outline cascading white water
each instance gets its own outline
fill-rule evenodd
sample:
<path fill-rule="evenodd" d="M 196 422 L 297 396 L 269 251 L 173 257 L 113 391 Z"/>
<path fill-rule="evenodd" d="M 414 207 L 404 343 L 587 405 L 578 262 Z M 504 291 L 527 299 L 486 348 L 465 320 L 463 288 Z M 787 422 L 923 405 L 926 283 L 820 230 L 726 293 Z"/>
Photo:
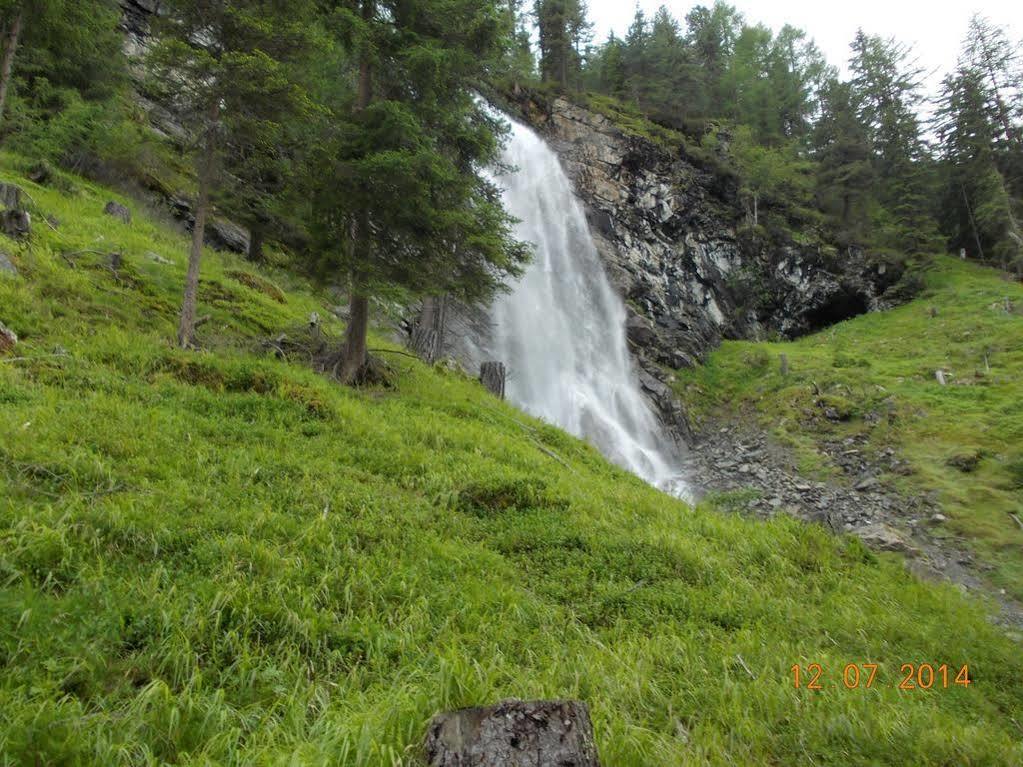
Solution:
<path fill-rule="evenodd" d="M 675 495 L 688 496 L 688 487 L 681 476 L 671 440 L 662 431 L 639 388 L 625 338 L 626 313 L 622 299 L 615 293 L 603 269 L 580 204 L 554 152 L 530 129 L 514 121 L 502 161 L 514 170 L 493 178 L 502 189 L 505 208 L 519 220 L 515 236 L 536 246 L 534 260 L 511 292 L 498 298 L 492 308 L 493 332 L 488 353 L 508 366 L 507 395 L 520 408 L 589 441 L 614 462 Z"/>

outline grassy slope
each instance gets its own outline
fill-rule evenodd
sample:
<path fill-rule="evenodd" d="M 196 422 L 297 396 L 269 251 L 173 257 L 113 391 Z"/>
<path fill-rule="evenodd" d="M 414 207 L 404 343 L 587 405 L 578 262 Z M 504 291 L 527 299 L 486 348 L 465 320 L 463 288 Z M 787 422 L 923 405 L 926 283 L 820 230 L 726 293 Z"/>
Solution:
<path fill-rule="evenodd" d="M 873 449 L 894 446 L 912 463 L 915 474 L 887 478 L 909 492 L 937 491 L 950 519 L 943 533 L 965 539 L 993 569 L 990 577 L 998 585 L 1023 600 L 1023 532 L 1009 514 L 1023 518 L 1023 485 L 1010 468 L 1023 458 L 1023 286 L 1005 280 L 995 271 L 942 257 L 927 274 L 927 292 L 917 300 L 894 311 L 863 316 L 793 343 L 728 342 L 711 356 L 706 367 L 681 374 L 679 389 L 691 404 L 703 413 L 744 411 L 796 447 L 805 468 L 827 474 L 830 468 L 817 449 L 819 440 L 866 433 Z M 971 456 L 981 459 L 974 472 L 962 472 L 948 465 L 949 458 Z M 822 417 L 822 404 L 850 417 L 847 422 L 834 424 Z M 778 358 L 783 352 L 790 360 L 790 375 L 782 377 Z M 941 387 L 934 376 L 939 368 L 951 374 L 949 386 Z"/>
<path fill-rule="evenodd" d="M 574 696 L 590 702 L 605 764 L 1019 764 L 1023 756 L 1016 722 L 1023 721 L 1023 662 L 1018 649 L 952 588 L 918 583 L 893 558 L 873 556 L 858 543 L 785 518 L 764 524 L 686 507 L 606 463 L 591 448 L 488 397 L 475 382 L 401 358 L 397 390 L 356 392 L 339 388 L 301 366 L 253 354 L 249 337 L 290 327 L 324 304 L 309 288 L 274 275 L 289 292 L 283 305 L 226 277 L 236 259 L 211 254 L 204 268 L 203 311 L 214 311 L 205 333 L 220 340 L 218 353 L 183 353 L 169 345 L 185 256 L 184 238 L 139 216 L 129 228 L 99 213 L 109 194 L 86 186 L 70 197 L 18 178 L 8 157 L 1 177 L 24 184 L 41 210 L 62 219 L 58 233 L 38 224 L 32 244 L 14 250 L 23 277 L 0 277 L 0 318 L 23 337 L 16 352 L 30 361 L 0 360 L 0 764 L 412 763 L 426 723 L 435 710 L 518 696 Z M 975 682 L 967 689 L 897 691 L 899 663 L 969 663 Z M 839 681 L 844 663 L 870 660 L 883 664 L 873 690 L 844 690 Z M 72 270 L 59 251 L 122 249 L 127 265 L 119 278 L 85 254 Z M 827 690 L 792 690 L 789 667 L 796 662 L 825 664 Z M 149 262 L 147 250 L 175 260 L 173 268 Z M 59 344 L 70 356 L 46 357 Z"/>

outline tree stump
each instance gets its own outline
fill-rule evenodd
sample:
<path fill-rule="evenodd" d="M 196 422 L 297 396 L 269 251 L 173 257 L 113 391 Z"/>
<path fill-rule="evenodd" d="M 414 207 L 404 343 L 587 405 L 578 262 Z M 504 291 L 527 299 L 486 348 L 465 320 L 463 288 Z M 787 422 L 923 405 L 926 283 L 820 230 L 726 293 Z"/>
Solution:
<path fill-rule="evenodd" d="M 503 362 L 492 361 L 482 363 L 479 379 L 486 389 L 503 400 L 505 396 L 505 390 L 506 370 Z"/>
<path fill-rule="evenodd" d="M 111 201 L 104 206 L 104 213 L 113 217 L 117 218 L 126 224 L 131 224 L 131 211 L 124 205 Z"/>
<path fill-rule="evenodd" d="M 433 364 L 439 359 L 443 351 L 446 329 L 448 303 L 447 296 L 424 296 L 419 315 L 414 325 L 411 337 L 410 348 L 415 354 L 428 363 Z"/>
<path fill-rule="evenodd" d="M 21 200 L 22 190 L 16 185 L 5 183 L 0 183 L 0 204 L 4 209 L 11 210 L 21 210 Z"/>
<path fill-rule="evenodd" d="M 17 343 L 18 339 L 16 334 L 0 322 L 0 354 L 3 354 L 13 349 Z"/>
<path fill-rule="evenodd" d="M 26 237 L 31 231 L 31 217 L 28 211 L 9 209 L 0 213 L 0 225 L 2 225 L 3 232 L 8 236 L 15 239 L 20 239 Z"/>
<path fill-rule="evenodd" d="M 429 767 L 600 767 L 588 710 L 584 703 L 573 701 L 505 701 L 494 706 L 474 708 L 439 714 L 430 722 L 425 743 L 426 756 Z"/>

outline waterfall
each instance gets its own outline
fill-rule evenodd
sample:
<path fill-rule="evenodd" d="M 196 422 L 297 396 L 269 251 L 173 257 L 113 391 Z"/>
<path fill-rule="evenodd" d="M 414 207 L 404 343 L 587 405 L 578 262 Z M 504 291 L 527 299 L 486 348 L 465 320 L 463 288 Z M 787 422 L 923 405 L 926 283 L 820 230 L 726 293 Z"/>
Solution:
<path fill-rule="evenodd" d="M 502 190 L 506 209 L 519 221 L 515 236 L 534 245 L 534 260 L 509 293 L 498 297 L 491 309 L 493 329 L 485 354 L 506 364 L 510 372 L 505 391 L 509 400 L 527 412 L 589 441 L 613 462 L 672 494 L 688 496 L 688 488 L 680 472 L 673 441 L 664 433 L 639 388 L 625 336 L 626 308 L 605 274 L 582 209 L 555 153 L 530 128 L 511 120 L 511 132 L 501 161 L 514 170 L 491 177 Z"/>

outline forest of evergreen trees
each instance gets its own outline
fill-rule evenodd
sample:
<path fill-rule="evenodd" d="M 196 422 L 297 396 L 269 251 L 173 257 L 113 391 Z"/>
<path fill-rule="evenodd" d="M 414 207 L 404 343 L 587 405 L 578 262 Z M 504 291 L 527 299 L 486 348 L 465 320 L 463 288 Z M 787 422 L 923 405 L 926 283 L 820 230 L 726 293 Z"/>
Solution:
<path fill-rule="evenodd" d="M 127 56 L 118 0 L 0 0 L 4 47 L 0 59 L 0 139 L 5 149 L 92 175 L 187 192 L 196 199 L 193 244 L 178 341 L 188 346 L 193 336 L 204 222 L 214 207 L 245 224 L 253 233 L 252 258 L 262 257 L 262 242 L 285 243 L 307 270 L 348 286 L 352 319 L 333 369 L 346 382 L 365 374 L 368 305 L 371 299 L 445 294 L 470 301 L 485 299 L 521 269 L 529 250 L 515 239 L 497 190 L 481 171 L 497 157 L 503 128 L 477 97 L 516 85 L 549 89 L 583 100 L 595 95 L 672 129 L 702 150 L 727 154 L 737 173 L 740 196 L 751 226 L 760 226 L 762 211 L 783 210 L 802 227 L 827 230 L 830 241 L 907 254 L 965 250 L 969 257 L 1023 273 L 1020 221 L 1023 190 L 1023 77 L 1018 48 L 1003 29 L 978 16 L 971 23 L 955 69 L 947 74 L 936 103 L 928 103 L 911 49 L 860 31 L 850 45 L 850 77 L 844 80 L 803 31 L 789 25 L 777 32 L 749 22 L 727 3 L 695 7 L 681 20 L 663 8 L 650 19 L 638 11 L 626 34 L 595 45 L 583 0 L 339 0 L 162 0 L 145 52 Z M 140 96 L 171 111 L 187 136 L 174 147 L 150 130 Z"/>
<path fill-rule="evenodd" d="M 1023 65 L 1019 46 L 1004 29 L 979 16 L 972 18 L 954 69 L 946 75 L 936 99 L 924 91 L 925 74 L 906 45 L 859 31 L 851 42 L 848 80 L 825 58 L 804 31 L 789 25 L 776 32 L 747 20 L 727 3 L 695 7 L 680 20 L 662 6 L 651 19 L 639 9 L 624 38 L 614 35 L 595 45 L 583 0 L 536 0 L 533 15 L 537 23 L 540 61 L 537 76 L 567 93 L 601 93 L 633 106 L 655 122 L 680 131 L 705 143 L 716 141 L 722 127 L 731 136 L 730 150 L 741 173 L 744 197 L 753 217 L 760 203 L 819 211 L 839 242 L 920 254 L 945 248 L 1005 268 L 1023 271 L 1023 242 L 1020 226 L 1023 185 Z M 528 40 L 523 0 L 511 0 L 520 24 L 519 40 Z"/>

